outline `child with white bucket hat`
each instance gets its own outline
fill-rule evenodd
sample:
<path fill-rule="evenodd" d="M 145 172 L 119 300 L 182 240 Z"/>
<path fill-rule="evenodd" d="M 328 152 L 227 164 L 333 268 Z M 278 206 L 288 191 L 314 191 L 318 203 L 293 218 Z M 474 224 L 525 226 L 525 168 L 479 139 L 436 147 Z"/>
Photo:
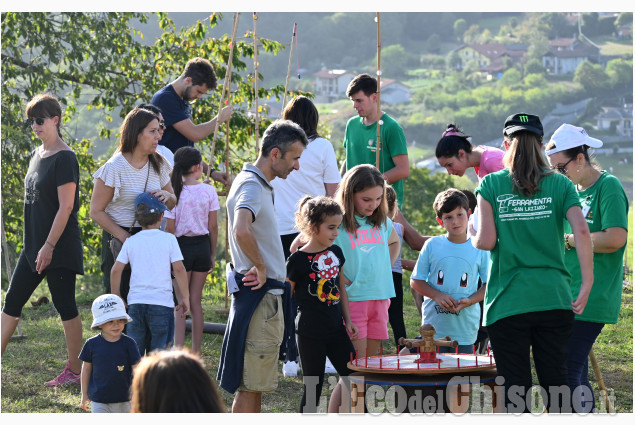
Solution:
<path fill-rule="evenodd" d="M 124 326 L 133 319 L 127 314 L 124 302 L 119 296 L 112 294 L 104 294 L 95 299 L 92 305 L 93 322 L 91 326 L 93 330 L 101 330 L 100 334 L 88 339 L 85 343 L 78 358 L 83 361 L 81 375 L 82 409 L 88 410 L 87 403 L 91 401 L 91 412 L 96 413 L 129 413 L 131 409 L 130 396 L 130 388 L 132 380 L 132 368 L 140 361 L 140 355 L 135 341 L 123 333 Z"/>

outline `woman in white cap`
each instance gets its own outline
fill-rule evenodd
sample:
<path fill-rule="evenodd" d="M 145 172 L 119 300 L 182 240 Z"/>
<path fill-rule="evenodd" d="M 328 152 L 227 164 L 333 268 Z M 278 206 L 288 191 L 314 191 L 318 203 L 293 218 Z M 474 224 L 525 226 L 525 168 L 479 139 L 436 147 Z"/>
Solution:
<path fill-rule="evenodd" d="M 567 385 L 567 348 L 575 314 L 582 314 L 593 283 L 591 240 L 573 184 L 563 176 L 551 170 L 542 153 L 543 129 L 539 117 L 521 112 L 507 118 L 504 129 L 506 154 L 503 159 L 506 169 L 485 176 L 476 190 L 478 202 L 478 229 L 470 228 L 473 243 L 477 248 L 491 251 L 491 270 L 484 301 L 484 324 L 487 328 L 494 353 L 499 377 L 503 376 L 505 389 L 503 407 L 507 412 L 530 412 L 532 379 L 530 356 L 531 351 L 544 402 L 549 412 L 571 411 L 567 396 L 560 399 L 562 387 Z M 570 276 L 565 265 L 561 236 L 564 231 L 564 219 L 569 220 L 578 245 L 577 258 L 581 265 L 582 285 L 576 298 L 572 299 L 570 288 Z"/>
<path fill-rule="evenodd" d="M 553 135 L 545 149 L 552 168 L 569 178 L 576 186 L 583 213 L 590 230 L 593 243 L 594 284 L 584 311 L 576 316 L 569 344 L 568 369 L 569 385 L 573 391 L 582 385 L 581 389 L 573 394 L 573 409 L 579 413 L 592 412 L 595 405 L 593 391 L 588 378 L 588 356 L 594 342 L 605 324 L 617 323 L 621 304 L 623 264 L 623 256 L 627 241 L 628 213 L 629 203 L 622 185 L 618 179 L 607 172 L 599 169 L 589 155 L 588 148 L 600 148 L 603 142 L 589 136 L 583 128 L 564 123 Z M 566 266 L 572 276 L 571 290 L 573 298 L 577 295 L 581 284 L 580 266 L 577 260 L 576 237 L 571 232 L 571 226 L 565 221 L 564 245 Z"/>

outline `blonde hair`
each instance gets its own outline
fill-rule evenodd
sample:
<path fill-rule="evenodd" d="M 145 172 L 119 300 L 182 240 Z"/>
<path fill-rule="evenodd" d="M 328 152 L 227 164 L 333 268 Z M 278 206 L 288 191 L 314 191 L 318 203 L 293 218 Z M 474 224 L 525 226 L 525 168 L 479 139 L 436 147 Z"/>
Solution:
<path fill-rule="evenodd" d="M 340 205 L 344 213 L 343 221 L 344 227 L 348 232 L 354 232 L 358 229 L 359 225 L 355 217 L 354 194 L 378 186 L 382 187 L 382 198 L 380 204 L 371 216 L 366 217 L 367 221 L 374 226 L 380 226 L 385 225 L 388 211 L 385 193 L 386 183 L 378 169 L 374 166 L 366 164 L 361 164 L 352 168 L 345 173 L 338 189 L 334 197 Z"/>
<path fill-rule="evenodd" d="M 528 197 L 535 195 L 540 190 L 539 184 L 542 179 L 553 172 L 548 165 L 541 151 L 541 138 L 534 133 L 526 131 L 518 131 L 507 137 L 509 146 L 503 158 L 503 162 L 506 168 L 510 170 L 514 190 L 523 196 Z"/>

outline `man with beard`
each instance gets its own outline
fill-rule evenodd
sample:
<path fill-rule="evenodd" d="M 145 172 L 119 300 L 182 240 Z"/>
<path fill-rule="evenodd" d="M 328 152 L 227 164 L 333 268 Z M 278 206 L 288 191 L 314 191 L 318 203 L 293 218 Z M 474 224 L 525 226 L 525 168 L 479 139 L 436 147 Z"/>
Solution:
<path fill-rule="evenodd" d="M 203 58 L 197 57 L 188 61 L 183 72 L 178 78 L 155 93 L 151 102 L 155 106 L 159 107 L 164 118 L 165 131 L 159 143 L 174 152 L 182 146 L 194 146 L 194 143 L 204 139 L 214 132 L 217 120 L 224 122 L 230 119 L 233 112 L 232 105 L 224 107 L 216 117 L 204 123 L 196 124 L 192 121 L 190 102 L 199 99 L 217 86 L 217 78 L 211 62 Z M 213 171 L 212 178 L 227 185 L 225 173 Z"/>

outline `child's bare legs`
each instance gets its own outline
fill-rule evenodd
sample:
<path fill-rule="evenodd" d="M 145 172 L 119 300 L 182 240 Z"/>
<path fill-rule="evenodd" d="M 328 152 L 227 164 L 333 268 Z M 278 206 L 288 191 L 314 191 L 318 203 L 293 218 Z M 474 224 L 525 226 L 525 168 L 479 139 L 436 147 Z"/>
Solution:
<path fill-rule="evenodd" d="M 364 339 L 359 339 L 352 341 L 354 347 L 357 353 L 359 358 L 366 357 L 366 351 L 368 348 L 368 356 L 373 356 L 377 354 L 382 340 L 366 338 L 362 338 Z"/>
<path fill-rule="evenodd" d="M 192 352 L 195 354 L 200 355 L 202 342 L 202 337 L 204 321 L 202 306 L 202 293 L 208 272 L 190 272 L 189 281 L 190 305 L 190 312 L 192 319 Z"/>
<path fill-rule="evenodd" d="M 350 392 L 348 388 L 342 388 L 346 385 L 341 378 L 340 378 L 331 395 L 328 406 L 328 413 L 350 413 L 350 405 L 342 406 L 342 392 L 345 391 L 348 393 Z"/>
<path fill-rule="evenodd" d="M 190 271 L 187 273 L 188 277 L 190 300 L 190 313 L 192 325 L 191 331 L 192 337 L 192 353 L 200 355 L 202 340 L 203 327 L 202 294 L 203 287 L 207 276 L 207 272 L 200 272 Z M 186 317 L 181 317 L 181 311 L 175 311 L 175 334 L 174 343 L 176 347 L 183 347 L 185 343 Z"/>
<path fill-rule="evenodd" d="M 181 316 L 181 311 L 174 310 L 174 346 L 178 348 L 184 348 L 185 343 L 186 318 Z M 173 278 L 173 288 L 175 288 L 177 299 L 180 299 L 180 294 L 178 291 L 178 286 Z M 189 283 L 191 272 L 187 272 L 188 278 Z"/>

